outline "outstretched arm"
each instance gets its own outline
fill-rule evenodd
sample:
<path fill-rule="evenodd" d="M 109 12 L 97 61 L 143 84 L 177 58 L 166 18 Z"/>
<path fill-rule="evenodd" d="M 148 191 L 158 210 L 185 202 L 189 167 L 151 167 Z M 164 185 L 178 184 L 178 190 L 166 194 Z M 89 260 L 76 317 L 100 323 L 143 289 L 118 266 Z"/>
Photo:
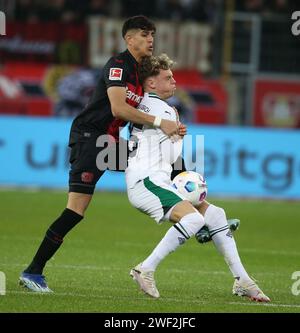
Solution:
<path fill-rule="evenodd" d="M 166 135 L 171 136 L 178 133 L 178 124 L 173 121 L 163 119 L 149 115 L 139 111 L 133 107 L 126 103 L 126 91 L 125 87 L 114 86 L 107 89 L 109 99 L 111 104 L 111 109 L 114 117 L 128 121 L 133 123 L 142 124 L 158 127 L 163 131 Z"/>

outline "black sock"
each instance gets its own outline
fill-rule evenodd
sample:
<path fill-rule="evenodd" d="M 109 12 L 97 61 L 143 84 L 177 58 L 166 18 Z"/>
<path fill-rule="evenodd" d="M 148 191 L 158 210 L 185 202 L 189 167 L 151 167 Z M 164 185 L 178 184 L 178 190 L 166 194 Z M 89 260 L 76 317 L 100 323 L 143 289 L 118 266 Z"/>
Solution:
<path fill-rule="evenodd" d="M 25 273 L 36 274 L 42 274 L 43 269 L 47 261 L 53 256 L 60 246 L 62 244 L 64 236 L 78 223 L 83 219 L 83 217 L 70 209 L 66 208 L 58 219 L 51 225 L 47 231 L 45 236 L 38 250 L 31 263 L 24 271 Z"/>

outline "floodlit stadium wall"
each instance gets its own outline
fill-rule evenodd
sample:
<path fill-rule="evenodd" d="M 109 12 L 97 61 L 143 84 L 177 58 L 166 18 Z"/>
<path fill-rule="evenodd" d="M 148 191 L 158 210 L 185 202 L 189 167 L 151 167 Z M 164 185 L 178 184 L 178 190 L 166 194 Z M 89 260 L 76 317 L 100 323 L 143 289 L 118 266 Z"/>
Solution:
<path fill-rule="evenodd" d="M 204 168 L 210 195 L 283 198 L 288 199 L 300 199 L 300 131 L 251 128 L 231 127 L 203 126 L 189 125 L 188 132 L 194 139 L 198 135 L 200 139 L 204 137 L 204 153 L 205 159 Z M 37 118 L 0 116 L 0 187 L 28 187 L 67 188 L 68 178 L 68 161 L 69 151 L 67 145 L 71 120 L 57 119 L 53 118 L 49 119 Z M 119 172 L 107 172 L 96 188 L 100 190 L 117 191 L 125 191 L 124 174 Z M 200 145 L 193 144 L 193 148 L 185 151 L 185 159 L 191 163 L 196 161 L 196 157 L 203 155 L 203 140 Z"/>

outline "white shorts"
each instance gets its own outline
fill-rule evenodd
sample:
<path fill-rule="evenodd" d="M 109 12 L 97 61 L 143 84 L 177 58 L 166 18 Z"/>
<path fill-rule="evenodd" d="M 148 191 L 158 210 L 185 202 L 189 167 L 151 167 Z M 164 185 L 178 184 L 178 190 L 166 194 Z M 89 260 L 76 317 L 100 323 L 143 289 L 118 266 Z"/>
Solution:
<path fill-rule="evenodd" d="M 156 176 L 151 176 L 139 181 L 135 184 L 133 188 L 127 188 L 127 192 L 130 203 L 136 208 L 153 218 L 158 223 L 168 220 L 172 209 L 176 204 L 186 199 L 172 186 L 171 180 L 167 177 L 163 178 L 160 174 Z"/>

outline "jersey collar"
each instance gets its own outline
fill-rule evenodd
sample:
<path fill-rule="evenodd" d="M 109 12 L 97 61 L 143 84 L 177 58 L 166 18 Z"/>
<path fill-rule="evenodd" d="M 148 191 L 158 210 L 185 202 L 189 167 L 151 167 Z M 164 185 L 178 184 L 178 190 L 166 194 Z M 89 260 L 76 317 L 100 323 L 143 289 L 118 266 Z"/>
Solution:
<path fill-rule="evenodd" d="M 137 65 L 138 63 L 131 53 L 130 53 L 128 49 L 127 48 L 125 52 L 124 52 L 128 58 L 131 63 Z"/>
<path fill-rule="evenodd" d="M 152 92 L 146 92 L 148 93 L 144 93 L 146 94 L 151 98 L 156 98 L 162 100 L 156 93 Z"/>

